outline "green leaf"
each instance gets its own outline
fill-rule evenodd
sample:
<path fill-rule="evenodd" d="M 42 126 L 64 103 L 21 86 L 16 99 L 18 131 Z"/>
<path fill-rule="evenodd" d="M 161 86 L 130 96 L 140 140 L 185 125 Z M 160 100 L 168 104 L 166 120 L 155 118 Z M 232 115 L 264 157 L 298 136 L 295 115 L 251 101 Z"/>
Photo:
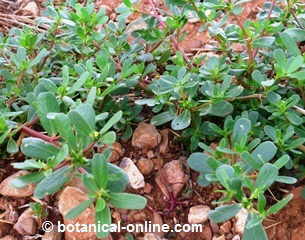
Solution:
<path fill-rule="evenodd" d="M 278 176 L 279 172 L 277 168 L 273 165 L 269 163 L 265 163 L 259 172 L 256 181 L 256 187 L 260 189 L 264 190 L 271 186 L 275 181 Z"/>
<path fill-rule="evenodd" d="M 93 106 L 94 103 L 96 98 L 96 91 L 97 91 L 96 87 L 92 87 L 89 92 L 87 98 L 86 103 L 92 106 Z"/>
<path fill-rule="evenodd" d="M 286 116 L 289 121 L 293 124 L 298 126 L 302 124 L 303 123 L 303 119 L 295 112 L 291 111 L 287 111 L 289 112 L 286 112 Z"/>
<path fill-rule="evenodd" d="M 210 172 L 211 170 L 211 169 L 208 164 L 208 161 L 207 161 L 209 157 L 207 154 L 203 153 L 192 153 L 188 159 L 188 164 L 192 170 L 202 173 Z"/>
<path fill-rule="evenodd" d="M 11 138 L 8 140 L 7 147 L 7 152 L 11 154 L 17 153 L 19 149 L 17 145 L 17 144 L 13 138 Z"/>
<path fill-rule="evenodd" d="M 253 157 L 250 153 L 246 152 L 244 152 L 240 154 L 241 157 L 251 168 L 256 169 L 260 169 L 260 167 L 264 164 L 261 161 Z"/>
<path fill-rule="evenodd" d="M 251 122 L 249 119 L 245 118 L 240 118 L 235 122 L 232 136 L 232 140 L 234 144 L 236 143 L 240 143 L 241 140 L 246 136 L 247 136 L 251 129 Z"/>
<path fill-rule="evenodd" d="M 287 184 L 295 184 L 297 181 L 297 179 L 293 177 L 283 176 L 279 176 L 276 178 L 276 182 L 279 182 Z"/>
<path fill-rule="evenodd" d="M 191 121 L 191 114 L 189 110 L 184 110 L 183 112 L 174 119 L 173 120 L 171 123 L 171 126 L 173 130 L 182 130 L 186 128 L 190 125 Z"/>
<path fill-rule="evenodd" d="M 279 169 L 280 169 L 286 165 L 290 160 L 290 156 L 287 154 L 284 155 L 272 164 Z"/>
<path fill-rule="evenodd" d="M 82 135 L 83 136 L 89 136 L 94 132 L 95 128 L 95 113 L 91 105 L 87 104 L 81 104 L 69 112 L 68 115 L 72 123 L 77 129 L 78 134 Z"/>
<path fill-rule="evenodd" d="M 88 190 L 88 191 L 94 195 L 99 191 L 99 189 L 94 178 L 91 174 L 83 174 L 82 176 L 82 180 L 84 185 Z"/>
<path fill-rule="evenodd" d="M 132 8 L 132 2 L 129 0 L 123 0 L 124 4 L 129 8 Z"/>
<path fill-rule="evenodd" d="M 29 137 L 29 138 L 24 138 L 21 146 L 21 150 L 26 156 L 34 158 L 46 160 L 51 157 L 54 157 L 58 154 L 59 150 L 59 149 L 53 145 L 38 138 Z"/>
<path fill-rule="evenodd" d="M 107 144 L 109 145 L 113 144 L 116 140 L 116 133 L 113 131 L 109 131 L 111 132 L 108 132 L 104 135 L 100 138 L 102 139 L 100 139 L 103 144 Z"/>
<path fill-rule="evenodd" d="M 262 223 L 260 223 L 255 226 L 249 229 L 250 228 L 245 228 L 244 234 L 242 240 L 251 240 L 255 239 L 264 240 L 268 240 L 267 234 L 266 233 L 263 227 Z"/>
<path fill-rule="evenodd" d="M 235 172 L 233 168 L 229 165 L 223 164 L 223 165 L 217 168 L 216 170 L 216 174 L 217 178 L 222 185 L 223 186 L 227 189 L 231 188 L 230 187 L 230 184 L 232 179 L 235 175 Z"/>
<path fill-rule="evenodd" d="M 270 141 L 266 141 L 257 146 L 256 149 L 251 153 L 252 157 L 258 161 L 260 161 L 263 163 L 267 162 L 273 159 L 277 151 L 277 147 Z"/>
<path fill-rule="evenodd" d="M 212 221 L 215 223 L 225 222 L 226 221 L 235 216 L 241 209 L 241 205 L 239 204 L 234 204 L 232 205 L 227 205 L 215 208 L 214 210 L 210 211 L 208 215 L 211 221 Z"/>
<path fill-rule="evenodd" d="M 111 117 L 108 121 L 103 127 L 100 131 L 100 134 L 103 135 L 105 133 L 113 126 L 118 122 L 119 122 L 123 115 L 123 113 L 124 112 L 120 111 L 118 112 Z"/>
<path fill-rule="evenodd" d="M 71 209 L 65 216 L 65 218 L 70 219 L 76 218 L 78 216 L 84 211 L 92 204 L 93 200 L 91 198 L 90 200 L 86 200 L 81 203 L 77 206 Z"/>
<path fill-rule="evenodd" d="M 110 191 L 113 192 L 123 192 L 126 188 L 129 183 L 129 179 L 127 174 L 126 174 L 124 170 L 117 166 L 113 164 L 109 163 L 107 163 L 108 171 L 108 183 L 106 188 Z"/>
<path fill-rule="evenodd" d="M 300 55 L 299 55 L 295 57 L 290 61 L 290 62 L 288 66 L 287 71 L 288 73 L 292 73 L 299 69 L 301 66 L 302 68 L 302 66 L 304 62 L 304 58 Z"/>
<path fill-rule="evenodd" d="M 290 194 L 272 206 L 267 210 L 267 215 L 276 214 L 278 212 L 287 205 L 290 200 L 292 200 L 293 196 L 293 194 Z"/>
<path fill-rule="evenodd" d="M 68 181 L 70 180 L 70 174 L 72 170 L 69 166 L 65 166 L 55 171 L 42 180 L 36 187 L 35 191 L 34 192 L 34 197 L 41 199 L 50 194 L 56 193 L 56 192 L 60 190 L 63 185 Z"/>
<path fill-rule="evenodd" d="M 50 52 L 45 49 L 42 49 L 36 57 L 32 60 L 30 64 L 30 68 L 40 63 L 42 59 L 46 57 L 49 53 Z"/>
<path fill-rule="evenodd" d="M 102 198 L 98 198 L 96 201 L 96 207 L 95 205 L 96 212 L 103 211 L 105 209 L 106 205 L 106 201 Z"/>
<path fill-rule="evenodd" d="M 111 222 L 111 212 L 109 207 L 107 206 L 101 211 L 97 211 L 96 214 L 96 222 L 97 226 L 105 225 L 110 226 Z M 96 234 L 98 238 L 104 238 L 108 236 L 109 234 L 109 232 L 104 232 L 100 231 L 102 232 L 97 232 L 97 234 Z M 101 230 L 103 229 L 101 228 L 100 228 Z M 99 229 L 98 227 L 97 229 Z"/>
<path fill-rule="evenodd" d="M 21 176 L 17 178 L 12 180 L 11 183 L 14 187 L 18 188 L 22 188 L 29 184 L 40 182 L 44 177 L 44 173 L 42 172 L 34 172 L 36 173 L 32 173 L 22 176 Z"/>
<path fill-rule="evenodd" d="M 115 207 L 125 209 L 144 209 L 147 203 L 147 199 L 139 195 L 127 193 L 110 193 L 110 198 L 109 202 Z"/>
<path fill-rule="evenodd" d="M 60 108 L 56 98 L 54 94 L 50 92 L 42 92 L 44 93 L 40 93 L 35 104 L 37 105 L 37 113 L 39 117 L 41 123 L 44 128 L 48 133 L 50 135 L 55 135 L 56 131 L 54 126 L 52 122 L 47 118 L 47 114 L 53 112 L 59 112 Z"/>
<path fill-rule="evenodd" d="M 175 114 L 169 111 L 165 112 L 163 112 L 152 117 L 151 121 L 151 125 L 152 124 L 156 126 L 159 126 L 171 121 L 176 117 Z"/>
<path fill-rule="evenodd" d="M 17 169 L 31 170 L 34 169 L 40 169 L 44 167 L 44 164 L 41 162 L 39 162 L 35 160 L 27 160 L 23 162 L 12 163 L 13 167 Z"/>
<path fill-rule="evenodd" d="M 108 172 L 107 161 L 109 158 L 111 154 L 111 149 L 107 148 L 109 149 L 104 150 L 101 154 L 95 154 L 92 160 L 91 161 L 91 170 L 95 180 L 99 188 L 106 188 L 108 180 Z"/>
<path fill-rule="evenodd" d="M 297 45 L 295 40 L 286 33 L 284 32 L 280 34 L 280 37 L 284 45 L 287 49 L 289 53 L 295 56 L 301 55 L 301 53 Z"/>
<path fill-rule="evenodd" d="M 80 89 L 87 80 L 88 79 L 90 75 L 89 72 L 86 72 L 82 73 L 80 77 L 72 86 L 69 90 L 68 93 L 69 95 L 79 90 L 80 90 Z"/>
<path fill-rule="evenodd" d="M 271 48 L 275 41 L 275 37 L 269 36 L 265 36 L 267 37 L 261 37 L 253 41 L 253 47 L 256 48 Z"/>
<path fill-rule="evenodd" d="M 76 136 L 74 135 L 70 118 L 68 118 L 68 116 L 62 113 L 51 113 L 47 115 L 48 119 L 54 123 L 54 126 L 56 130 L 60 135 L 68 144 L 71 148 L 71 149 L 76 150 L 78 149 L 77 144 Z"/>
<path fill-rule="evenodd" d="M 232 113 L 234 108 L 232 104 L 226 101 L 220 101 L 220 102 L 212 104 L 211 105 L 209 109 L 209 114 L 214 116 L 223 117 L 224 117 Z"/>

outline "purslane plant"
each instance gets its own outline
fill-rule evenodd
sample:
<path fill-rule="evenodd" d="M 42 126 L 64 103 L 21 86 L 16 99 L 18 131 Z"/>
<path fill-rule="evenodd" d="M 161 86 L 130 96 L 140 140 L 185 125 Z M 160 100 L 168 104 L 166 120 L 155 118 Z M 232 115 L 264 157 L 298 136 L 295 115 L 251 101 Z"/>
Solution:
<path fill-rule="evenodd" d="M 118 123 L 122 116 L 122 112 L 120 111 L 113 115 L 103 126 L 99 131 L 96 131 L 96 121 L 101 120 L 96 115 L 91 105 L 86 103 L 82 103 L 71 109 L 67 114 L 59 112 L 53 112 L 45 113 L 46 117 L 43 122 L 43 125 L 50 133 L 57 134 L 61 137 L 51 142 L 42 139 L 38 136 L 24 138 L 21 147 L 21 151 L 28 159 L 23 162 L 13 164 L 14 168 L 32 171 L 24 176 L 18 178 L 12 182 L 17 187 L 23 187 L 28 184 L 33 183 L 37 184 L 34 193 L 34 197 L 41 199 L 48 195 L 56 193 L 73 177 L 80 177 L 88 192 L 88 196 L 89 200 L 84 202 L 79 206 L 68 213 L 68 218 L 75 217 L 88 207 L 94 205 L 96 213 L 96 220 L 97 224 L 111 224 L 110 205 L 114 207 L 132 209 L 141 209 L 145 207 L 146 203 L 146 198 L 133 194 L 123 193 L 127 186 L 128 182 L 128 178 L 126 174 L 123 170 L 107 161 L 111 154 L 111 150 L 107 149 L 100 154 L 94 154 L 93 148 L 96 146 L 111 145 L 116 139 L 116 133 L 108 130 Z M 110 232 L 98 232 L 97 237 L 106 237 Z M 47 103 L 56 105 L 56 99 L 51 100 Z"/>
<path fill-rule="evenodd" d="M 218 146 L 214 149 L 202 143 L 200 144 L 205 151 L 204 153 L 195 153 L 191 154 L 188 160 L 189 166 L 194 170 L 200 172 L 198 183 L 204 187 L 212 183 L 219 183 L 223 189 L 218 191 L 224 194 L 222 198 L 214 203 L 223 205 L 208 213 L 210 218 L 214 223 L 223 222 L 233 217 L 243 208 L 248 212 L 248 216 L 245 228 L 243 239 L 248 240 L 253 239 L 253 236 L 258 239 L 268 239 L 262 225 L 262 221 L 271 214 L 275 213 L 282 209 L 292 198 L 291 194 L 269 207 L 266 200 L 266 193 L 275 182 L 290 184 L 296 183 L 297 179 L 292 177 L 280 175 L 280 169 L 289 163 L 290 158 L 287 154 L 277 157 L 277 148 L 272 142 L 268 141 L 261 142 L 260 139 L 252 138 L 251 133 L 252 129 L 250 120 L 246 118 L 242 117 L 235 120 L 228 120 L 227 124 L 232 126 L 233 129 L 231 134 L 227 135 L 219 142 Z"/>

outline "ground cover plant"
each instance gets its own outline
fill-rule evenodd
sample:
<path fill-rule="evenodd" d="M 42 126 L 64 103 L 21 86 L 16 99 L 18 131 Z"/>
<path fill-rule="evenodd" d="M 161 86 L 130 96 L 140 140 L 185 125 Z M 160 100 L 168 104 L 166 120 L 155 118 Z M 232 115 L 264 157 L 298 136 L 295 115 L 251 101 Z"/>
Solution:
<path fill-rule="evenodd" d="M 207 216 L 215 224 L 229 221 L 243 209 L 248 213 L 241 236 L 243 240 L 268 239 L 264 222 L 282 210 L 295 197 L 289 192 L 296 186 L 302 186 L 305 173 L 304 163 L 305 141 L 305 2 L 296 0 L 284 0 L 260 1 L 258 10 L 254 15 L 245 17 L 246 7 L 254 1 L 242 0 L 167 0 L 158 6 L 152 0 L 148 11 L 141 1 L 124 0 L 111 9 L 94 1 L 79 2 L 71 0 L 62 2 L 48 1 L 41 6 L 41 13 L 32 19 L 19 16 L 0 34 L 0 165 L 15 169 L 4 173 L 5 177 L 21 169 L 27 173 L 10 181 L 13 188 L 22 189 L 30 185 L 36 187 L 31 195 L 35 201 L 29 205 L 40 219 L 47 219 L 49 215 L 43 213 L 42 206 L 55 205 L 48 199 L 60 194 L 74 176 L 80 179 L 86 191 L 86 199 L 62 216 L 65 220 L 78 218 L 87 208 L 94 208 L 96 222 L 111 223 L 117 209 L 141 210 L 152 206 L 148 203 L 155 197 L 130 187 L 132 181 L 122 165 L 111 161 L 118 143 L 143 149 L 143 154 L 156 155 L 159 139 L 156 144 L 147 143 L 148 147 L 139 147 L 135 144 L 136 128 L 145 122 L 171 133 L 171 141 L 187 159 L 183 162 L 191 181 L 200 189 L 208 189 L 211 195 L 220 193 L 209 202 L 213 207 Z M 204 35 L 204 41 L 191 48 L 182 45 L 191 41 L 186 30 L 190 24 L 196 24 L 198 34 Z M 165 215 L 183 206 L 176 193 L 170 192 L 167 200 L 172 205 Z M 108 232 L 98 232 L 97 238 L 110 237 Z M 189 186 L 189 191 L 195 194 L 195 189 Z M 130 234 L 124 236 L 128 239 L 134 239 Z M 150 171 L 149 176 L 159 176 Z M 149 166 L 149 159 L 143 164 Z M 286 191 L 278 191 L 278 186 Z"/>

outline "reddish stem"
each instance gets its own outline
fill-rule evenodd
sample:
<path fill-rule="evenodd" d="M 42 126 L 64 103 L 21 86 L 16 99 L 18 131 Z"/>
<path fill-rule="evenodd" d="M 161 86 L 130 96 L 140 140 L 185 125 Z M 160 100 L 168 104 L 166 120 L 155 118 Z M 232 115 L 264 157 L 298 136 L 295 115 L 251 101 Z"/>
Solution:
<path fill-rule="evenodd" d="M 52 137 L 46 135 L 42 133 L 32 129 L 26 126 L 22 126 L 21 131 L 26 134 L 33 137 L 39 138 L 50 143 L 51 143 L 56 146 L 59 146 L 58 140 L 60 139 L 60 136 L 56 136 Z"/>

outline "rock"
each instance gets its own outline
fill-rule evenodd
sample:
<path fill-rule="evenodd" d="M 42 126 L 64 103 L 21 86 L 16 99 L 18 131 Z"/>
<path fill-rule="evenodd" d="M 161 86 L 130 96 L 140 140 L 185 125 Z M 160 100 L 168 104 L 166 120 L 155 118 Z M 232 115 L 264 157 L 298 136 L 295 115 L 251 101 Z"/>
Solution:
<path fill-rule="evenodd" d="M 162 154 L 164 154 L 168 152 L 169 136 L 168 138 L 169 132 L 169 130 L 168 129 L 164 129 L 160 131 L 161 137 L 161 142 L 159 146 L 159 152 Z"/>
<path fill-rule="evenodd" d="M 7 235 L 7 236 L 0 238 L 0 240 L 18 240 L 16 238 L 10 235 Z"/>
<path fill-rule="evenodd" d="M 146 235 L 145 233 L 144 240 L 161 240 L 161 239 L 158 235 L 151 233 L 147 233 Z"/>
<path fill-rule="evenodd" d="M 58 204 L 58 208 L 64 219 L 64 224 L 66 225 L 70 224 L 74 225 L 78 223 L 79 224 L 95 224 L 95 213 L 93 208 L 88 208 L 81 213 L 80 215 L 73 219 L 68 219 L 64 217 L 69 211 L 77 206 L 84 201 L 88 199 L 87 194 L 75 187 L 67 186 L 62 192 L 59 197 Z M 96 240 L 97 238 L 95 232 L 71 232 L 65 231 L 65 240 Z"/>
<path fill-rule="evenodd" d="M 239 234 L 242 234 L 244 231 L 245 226 L 248 215 L 248 214 L 247 210 L 243 209 L 241 209 L 236 216 L 236 220 L 237 220 L 235 224 L 235 232 Z"/>
<path fill-rule="evenodd" d="M 54 226 L 54 230 L 50 232 L 46 232 L 42 237 L 41 240 L 61 240 L 62 238 L 62 233 L 57 231 L 57 226 Z"/>
<path fill-rule="evenodd" d="M 156 212 L 153 213 L 152 224 L 156 225 L 154 226 L 160 225 L 156 228 L 158 229 L 158 228 L 162 229 L 163 221 L 162 217 L 161 216 L 161 215 Z M 161 232 L 157 231 L 159 232 L 154 232 L 154 234 L 160 236 L 158 237 L 162 237 L 164 236 L 164 232 L 160 231 Z"/>
<path fill-rule="evenodd" d="M 171 188 L 172 191 L 174 196 L 177 196 L 183 188 L 188 179 L 188 177 L 183 171 L 182 166 L 179 160 L 174 160 L 170 162 L 164 165 L 165 166 L 161 169 L 160 169 L 155 179 L 157 184 L 165 196 L 169 197 L 167 191 L 168 193 L 167 188 Z"/>
<path fill-rule="evenodd" d="M 132 141 L 132 146 L 138 148 L 145 150 L 149 150 L 155 148 L 161 141 L 161 136 L 157 130 L 154 125 L 149 124 L 142 122 L 141 122 L 135 130 L 133 134 Z"/>
<path fill-rule="evenodd" d="M 211 228 L 210 228 L 208 225 L 204 227 L 203 230 L 200 234 L 200 239 L 205 240 L 212 240 L 212 236 L 213 236 Z"/>
<path fill-rule="evenodd" d="M 132 188 L 136 189 L 143 188 L 145 185 L 144 177 L 137 167 L 131 159 L 125 157 L 120 164 L 120 166 L 126 173 L 128 175 L 130 184 Z"/>
<path fill-rule="evenodd" d="M 293 230 L 291 235 L 291 239 L 294 240 L 304 240 L 305 238 L 305 230 L 304 225 L 302 225 L 298 227 Z"/>
<path fill-rule="evenodd" d="M 15 224 L 13 228 L 20 234 L 23 235 L 32 235 L 36 234 L 38 227 L 37 219 L 34 214 L 31 208 L 28 208 L 22 213 L 18 219 L 17 223 Z"/>
<path fill-rule="evenodd" d="M 228 221 L 224 223 L 220 226 L 220 233 L 222 234 L 226 234 L 230 232 L 232 227 L 232 225 L 230 221 Z"/>
<path fill-rule="evenodd" d="M 213 237 L 212 240 L 226 240 L 225 236 L 223 235 L 219 237 Z"/>
<path fill-rule="evenodd" d="M 239 235 L 235 235 L 232 239 L 233 240 L 240 240 L 241 239 Z"/>
<path fill-rule="evenodd" d="M 12 187 L 11 181 L 21 176 L 23 176 L 29 173 L 30 172 L 24 171 L 19 171 L 14 174 L 8 177 L 1 182 L 0 187 L 0 194 L 6 196 L 19 198 L 31 196 L 33 194 L 35 185 L 34 184 L 30 184 L 22 188 L 17 188 L 13 186 Z"/>
<path fill-rule="evenodd" d="M 105 145 L 102 147 L 98 148 L 98 152 L 100 153 L 107 149 L 108 148 L 110 148 L 112 151 L 110 158 L 107 160 L 112 163 L 112 162 L 116 162 L 116 161 L 120 160 L 121 157 L 123 157 L 125 151 L 120 143 L 116 142 L 111 145 L 112 146 L 106 145 Z"/>
<path fill-rule="evenodd" d="M 40 12 L 39 8 L 36 2 L 34 1 L 29 1 L 31 2 L 27 2 L 29 3 L 27 4 L 21 9 L 22 11 L 30 13 L 31 15 L 35 17 L 39 16 L 39 12 Z"/>
<path fill-rule="evenodd" d="M 151 184 L 147 183 L 146 183 L 143 190 L 145 191 L 143 192 L 147 194 L 151 193 L 153 188 Z"/>
<path fill-rule="evenodd" d="M 204 205 L 197 205 L 199 206 L 195 206 L 191 207 L 188 216 L 188 220 L 189 224 L 197 224 L 206 222 L 208 219 L 208 214 L 211 209 L 208 206 Z"/>
<path fill-rule="evenodd" d="M 218 224 L 214 223 L 215 222 L 210 222 L 210 225 L 213 233 L 219 233 L 220 231 Z"/>
<path fill-rule="evenodd" d="M 7 223 L 3 222 L 0 222 L 0 237 L 2 237 L 9 233 L 10 229 L 11 229 L 11 225 Z"/>
<path fill-rule="evenodd" d="M 154 165 L 154 169 L 157 170 L 161 169 L 162 168 L 164 164 L 164 160 L 161 158 L 154 158 L 153 161 Z"/>
<path fill-rule="evenodd" d="M 148 175 L 153 171 L 154 167 L 153 161 L 149 159 L 141 158 L 142 159 L 138 160 L 137 165 L 142 174 L 147 175 Z"/>

